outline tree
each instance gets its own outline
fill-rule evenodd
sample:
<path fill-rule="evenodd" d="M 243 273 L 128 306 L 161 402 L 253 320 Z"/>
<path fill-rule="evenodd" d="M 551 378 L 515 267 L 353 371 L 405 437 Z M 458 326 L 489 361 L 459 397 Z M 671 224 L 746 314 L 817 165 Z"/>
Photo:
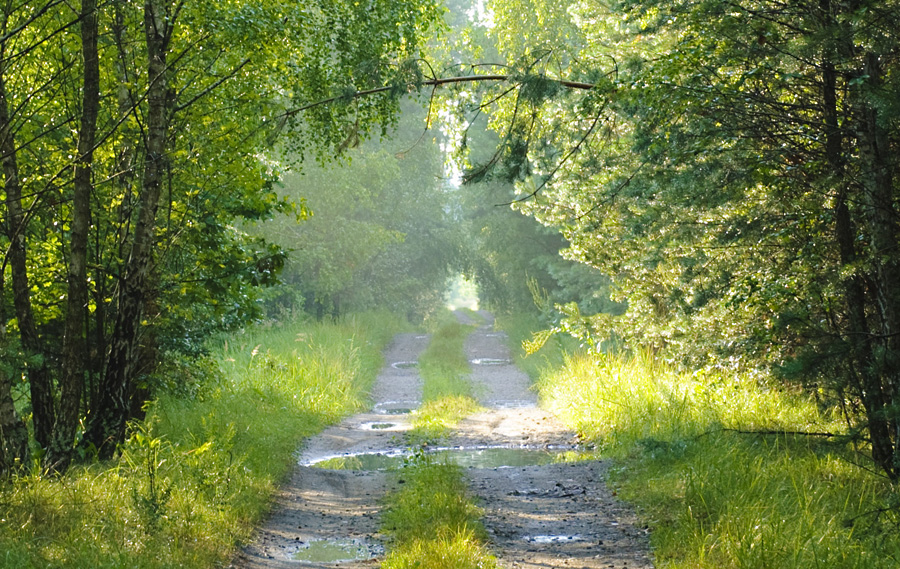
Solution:
<path fill-rule="evenodd" d="M 4 246 L 2 316 L 9 379 L 24 377 L 32 393 L 26 410 L 48 466 L 64 470 L 77 443 L 105 458 L 113 454 L 129 419 L 140 416 L 142 403 L 151 395 L 154 364 L 171 351 L 200 351 L 198 339 L 212 331 L 237 326 L 260 314 L 260 288 L 272 284 L 284 258 L 283 252 L 236 229 L 238 219 L 258 220 L 293 207 L 275 194 L 273 183 L 280 173 L 260 159 L 280 133 L 286 144 L 325 157 L 334 147 L 303 136 L 334 142 L 346 139 L 349 128 L 362 137 L 379 122 L 390 123 L 395 106 L 392 98 L 330 111 L 301 124 L 277 120 L 295 97 L 339 93 L 350 80 L 390 75 L 402 61 L 417 55 L 420 39 L 439 14 L 430 2 L 377 2 L 375 7 L 349 2 L 318 2 L 300 9 L 277 2 L 146 0 L 143 4 L 86 0 L 75 5 L 52 0 L 35 5 L 5 4 L 0 49 L 0 141 L 3 163 Z M 19 420 L 5 379 L 0 382 L 0 420 L 5 466 L 22 457 Z M 86 420 L 84 434 L 76 428 Z"/>
<path fill-rule="evenodd" d="M 567 255 L 610 274 L 629 305 L 629 317 L 617 325 L 631 340 L 651 343 L 671 357 L 703 364 L 727 360 L 743 366 L 767 367 L 785 376 L 824 387 L 847 409 L 862 408 L 857 425 L 866 431 L 874 460 L 891 479 L 898 479 L 897 352 L 894 309 L 897 275 L 897 193 L 894 188 L 897 165 L 892 159 L 897 141 L 897 7 L 892 2 L 808 3 L 787 4 L 767 1 L 582 3 L 567 10 L 588 45 L 560 74 L 584 72 L 587 67 L 610 70 L 580 102 L 558 97 L 551 89 L 534 90 L 530 107 L 511 101 L 499 113 L 510 136 L 506 154 L 523 196 L 523 209 L 549 225 L 560 227 L 572 245 Z"/>
<path fill-rule="evenodd" d="M 528 53 L 502 53 L 507 59 L 470 76 L 416 79 L 415 86 L 483 85 L 456 95 L 464 117 L 489 112 L 500 137 L 497 150 L 467 173 L 466 181 L 501 180 L 517 183 L 519 207 L 542 222 L 560 229 L 571 245 L 565 255 L 610 275 L 629 307 L 628 317 L 615 324 L 618 333 L 686 363 L 769 369 L 785 378 L 828 390 L 871 444 L 873 459 L 891 480 L 900 478 L 897 327 L 898 227 L 895 148 L 898 142 L 897 5 L 864 1 L 784 4 L 765 0 L 549 3 L 535 21 L 564 21 L 564 27 L 522 29 L 518 16 L 528 10 L 513 0 L 504 0 L 494 12 L 497 29 L 516 27 L 518 36 L 501 33 L 501 43 L 521 49 L 517 36 L 562 47 Z M 594 321 L 605 329 L 613 322 L 605 316 Z M 556 29 L 567 29 L 562 39 L 553 36 Z"/>

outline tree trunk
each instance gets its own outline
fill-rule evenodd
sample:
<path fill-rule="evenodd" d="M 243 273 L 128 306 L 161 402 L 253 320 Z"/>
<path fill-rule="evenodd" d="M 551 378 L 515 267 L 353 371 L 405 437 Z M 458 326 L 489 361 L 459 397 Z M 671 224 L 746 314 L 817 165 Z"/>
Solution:
<path fill-rule="evenodd" d="M 10 375 L 4 367 L 0 365 L 0 477 L 26 462 L 28 455 L 28 434 L 26 426 L 17 413 L 12 396 L 12 380 Z M 0 270 L 0 355 L 8 349 L 7 340 L 6 317 L 2 300 L 5 294 L 5 286 L 4 271 Z"/>
<path fill-rule="evenodd" d="M 859 114 L 859 134 L 864 194 L 865 221 L 868 229 L 877 293 L 877 309 L 882 327 L 878 336 L 879 356 L 874 366 L 880 378 L 880 396 L 884 401 L 884 407 L 878 414 L 869 410 L 870 428 L 874 458 L 893 480 L 900 480 L 900 452 L 898 434 L 900 423 L 896 408 L 900 394 L 900 261 L 893 190 L 893 175 L 888 137 L 875 106 L 863 98 Z M 881 86 L 883 74 L 876 55 L 868 52 L 865 57 L 864 75 L 869 89 L 876 92 Z"/>
<path fill-rule="evenodd" d="M 54 402 L 51 377 L 48 371 L 36 326 L 31 302 L 29 280 L 27 270 L 27 251 L 25 229 L 26 224 L 22 204 L 22 192 L 19 177 L 15 137 L 10 120 L 5 79 L 6 70 L 4 60 L 5 46 L 0 43 L 0 151 L 6 196 L 7 224 L 10 242 L 8 258 L 12 281 L 13 302 L 22 344 L 27 361 L 35 439 L 44 449 L 50 444 L 54 418 Z"/>
<path fill-rule="evenodd" d="M 85 440 L 97 447 L 100 458 L 110 458 L 123 438 L 130 410 L 134 376 L 139 358 L 140 332 L 146 303 L 152 296 L 154 286 L 150 276 L 153 266 L 153 249 L 155 242 L 156 219 L 167 163 L 166 153 L 169 114 L 172 102 L 168 90 L 166 60 L 169 42 L 177 14 L 168 10 L 167 0 L 145 0 L 144 24 L 148 55 L 148 104 L 143 176 L 137 200 L 138 215 L 131 249 L 119 286 L 116 317 L 110 344 L 110 352 L 96 408 L 92 409 Z"/>
<path fill-rule="evenodd" d="M 857 239 L 856 231 L 848 204 L 849 185 L 845 177 L 845 165 L 843 153 L 843 136 L 839 125 L 837 101 L 837 73 L 830 57 L 825 57 L 822 64 L 823 76 L 823 110 L 825 126 L 825 154 L 830 176 L 839 187 L 834 211 L 835 219 L 835 239 L 839 252 L 840 264 L 845 267 L 852 267 L 858 259 L 855 243 Z M 847 306 L 848 324 L 847 336 L 853 362 L 854 374 L 870 375 L 871 357 L 870 332 L 866 318 L 866 305 L 865 288 L 862 276 L 856 270 L 843 280 L 844 297 Z"/>
<path fill-rule="evenodd" d="M 55 470 L 65 470 L 71 459 L 76 428 L 78 424 L 86 367 L 85 333 L 86 309 L 88 301 L 87 271 L 86 267 L 88 240 L 91 216 L 92 168 L 97 120 L 100 104 L 100 74 L 97 41 L 99 14 L 96 0 L 82 0 L 81 32 L 83 63 L 82 113 L 74 175 L 73 207 L 68 268 L 68 293 L 60 381 L 60 401 L 52 442 L 46 458 L 46 464 Z"/>

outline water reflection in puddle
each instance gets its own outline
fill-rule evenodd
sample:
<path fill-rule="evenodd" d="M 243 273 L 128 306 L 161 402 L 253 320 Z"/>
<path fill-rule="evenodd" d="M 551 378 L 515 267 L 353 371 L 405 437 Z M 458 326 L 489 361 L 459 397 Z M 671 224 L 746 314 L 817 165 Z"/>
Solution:
<path fill-rule="evenodd" d="M 417 401 L 384 401 L 376 404 L 373 409 L 375 413 L 385 415 L 401 415 L 410 413 L 421 404 Z"/>
<path fill-rule="evenodd" d="M 537 535 L 533 536 L 526 536 L 522 538 L 524 541 L 541 544 L 566 543 L 578 541 L 583 541 L 584 538 L 578 535 Z"/>
<path fill-rule="evenodd" d="M 438 462 L 446 461 L 467 468 L 494 468 L 536 466 L 564 462 L 573 462 L 590 458 L 590 455 L 571 449 L 550 449 L 491 447 L 489 448 L 451 448 L 437 449 L 427 452 Z M 411 454 L 407 450 L 376 453 L 365 453 L 327 458 L 309 463 L 312 467 L 336 470 L 361 470 L 365 471 L 394 469 L 403 467 Z"/>
<path fill-rule="evenodd" d="M 383 546 L 358 539 L 332 539 L 328 540 L 316 540 L 305 543 L 292 555 L 292 559 L 304 563 L 344 563 L 354 561 L 372 559 L 384 553 Z"/>
<path fill-rule="evenodd" d="M 470 360 L 470 364 L 476 365 L 491 366 L 508 365 L 511 363 L 509 359 L 485 358 L 477 358 Z"/>
<path fill-rule="evenodd" d="M 350 470 L 371 471 L 386 470 L 402 466 L 405 453 L 398 451 L 395 453 L 369 453 L 343 456 L 331 457 L 309 463 L 309 466 L 330 470 Z"/>
<path fill-rule="evenodd" d="M 405 430 L 409 428 L 409 425 L 405 424 L 402 425 L 397 423 L 389 422 L 367 422 L 359 424 L 359 428 L 362 430 Z"/>

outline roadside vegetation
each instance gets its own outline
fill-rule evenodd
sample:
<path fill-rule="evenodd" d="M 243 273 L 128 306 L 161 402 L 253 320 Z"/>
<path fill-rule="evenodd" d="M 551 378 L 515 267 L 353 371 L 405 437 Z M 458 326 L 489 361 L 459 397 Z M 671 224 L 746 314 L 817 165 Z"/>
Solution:
<path fill-rule="evenodd" d="M 896 491 L 884 475 L 874 472 L 863 447 L 853 443 L 838 410 L 819 405 L 809 394 L 751 376 L 709 372 L 687 373 L 645 352 L 616 355 L 563 351 L 560 345 L 549 341 L 537 354 L 530 357 L 541 399 L 603 457 L 615 460 L 612 480 L 620 496 L 635 505 L 651 529 L 657 568 L 687 569 L 828 567 L 833 568 L 895 568 L 900 560 L 900 539 L 895 531 L 900 520 Z M 507 321 L 511 338 L 526 338 L 525 320 Z"/>
<path fill-rule="evenodd" d="M 219 566 L 228 562 L 235 543 L 247 540 L 293 462 L 298 443 L 334 421 L 365 406 L 367 392 L 381 364 L 381 350 L 404 324 L 386 313 L 373 313 L 329 323 L 300 322 L 248 330 L 223 340 L 209 358 L 189 369 L 191 376 L 173 377 L 169 390 L 148 406 L 145 420 L 132 423 L 119 460 L 82 464 L 59 476 L 44 476 L 39 468 L 2 482 L 0 509 L 0 566 L 21 568 L 112 567 L 146 568 Z"/>
<path fill-rule="evenodd" d="M 458 322 L 452 313 L 445 311 L 436 319 L 430 343 L 419 359 L 419 370 L 424 383 L 423 388 L 423 403 L 415 413 L 412 430 L 407 435 L 409 442 L 414 446 L 437 441 L 448 433 L 450 429 L 462 419 L 476 411 L 479 407 L 473 395 L 471 384 L 467 378 L 470 373 L 470 368 L 464 352 L 464 341 L 474 327 Z"/>
<path fill-rule="evenodd" d="M 424 567 L 431 569 L 493 569 L 497 567 L 495 559 L 488 553 L 485 545 L 486 533 L 480 521 L 481 513 L 469 497 L 462 469 L 454 464 L 435 462 L 431 456 L 421 453 L 413 457 L 407 466 L 395 473 L 403 483 L 400 490 L 386 497 L 387 506 L 382 518 L 382 531 L 390 538 L 390 552 L 381 567 L 385 569 L 410 569 Z"/>

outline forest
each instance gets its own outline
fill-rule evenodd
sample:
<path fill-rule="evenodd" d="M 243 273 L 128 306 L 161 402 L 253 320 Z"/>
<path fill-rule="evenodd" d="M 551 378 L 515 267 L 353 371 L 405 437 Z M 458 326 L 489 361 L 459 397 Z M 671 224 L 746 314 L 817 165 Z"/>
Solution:
<path fill-rule="evenodd" d="M 533 322 L 517 341 L 528 353 L 568 350 L 554 365 L 564 369 L 575 353 L 594 358 L 645 357 L 684 377 L 711 377 L 809 401 L 829 424 L 755 424 L 756 430 L 833 444 L 886 488 L 866 518 L 897 524 L 900 471 L 900 149 L 900 3 L 890 0 L 316 0 L 300 4 L 271 0 L 6 0 L 0 8 L 0 486 L 0 503 L 14 504 L 26 480 L 52 480 L 114 464 L 152 465 L 162 446 L 153 424 L 176 430 L 178 421 L 159 410 L 220 397 L 240 345 L 252 349 L 254 330 L 293 322 L 353 329 L 378 314 L 381 347 L 388 333 L 437 321 L 450 281 L 463 279 L 477 287 L 480 305 L 512 321 L 524 314 Z M 167 495 L 150 476 L 148 490 L 134 491 L 148 527 L 160 522 Z M 184 428 L 191 461 L 235 434 L 204 437 L 201 420 Z M 333 421 L 362 403 L 348 400 L 311 411 L 303 421 Z M 231 465 L 217 464 L 219 476 L 237 476 Z"/>

